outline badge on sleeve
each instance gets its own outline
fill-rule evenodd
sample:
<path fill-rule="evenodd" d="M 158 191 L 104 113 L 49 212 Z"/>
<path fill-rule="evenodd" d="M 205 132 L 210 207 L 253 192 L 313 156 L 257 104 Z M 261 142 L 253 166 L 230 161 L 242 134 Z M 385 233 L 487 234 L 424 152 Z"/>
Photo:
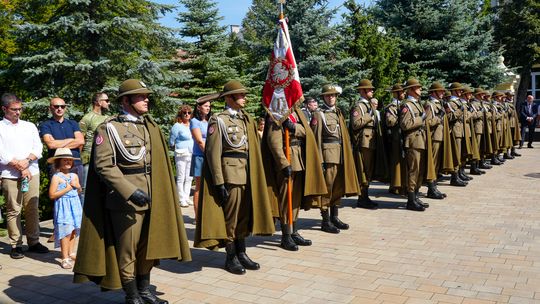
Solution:
<path fill-rule="evenodd" d="M 316 117 L 313 117 L 310 122 L 310 125 L 315 126 L 317 125 L 317 119 L 314 118 Z"/>
<path fill-rule="evenodd" d="M 403 115 L 404 114 L 408 112 L 408 107 L 406 106 L 404 106 L 401 111 Z"/>
<path fill-rule="evenodd" d="M 213 125 L 209 127 L 208 130 L 208 134 L 211 135 L 214 133 L 215 129 L 214 125 Z"/>
<path fill-rule="evenodd" d="M 357 117 L 359 114 L 359 112 L 355 110 L 352 114 L 354 116 L 352 117 Z"/>
<path fill-rule="evenodd" d="M 96 136 L 95 143 L 96 141 L 96 145 L 100 145 L 102 144 L 104 140 L 101 134 L 99 134 Z"/>

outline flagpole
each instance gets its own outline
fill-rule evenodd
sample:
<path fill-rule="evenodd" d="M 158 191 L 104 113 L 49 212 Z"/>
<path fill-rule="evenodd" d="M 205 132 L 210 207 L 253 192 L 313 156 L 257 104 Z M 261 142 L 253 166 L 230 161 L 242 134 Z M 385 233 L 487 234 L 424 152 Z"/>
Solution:
<path fill-rule="evenodd" d="M 292 176 L 287 178 L 287 206 L 288 214 L 287 219 L 290 233 L 293 233 L 293 224 L 292 195 L 292 191 L 293 185 L 292 180 Z M 290 137 L 289 130 L 285 127 L 285 152 L 286 158 L 290 165 L 291 158 L 290 153 L 291 155 L 290 146 Z M 280 4 L 280 11 L 279 18 L 280 20 L 284 18 L 283 6 L 287 0 L 278 0 Z"/>

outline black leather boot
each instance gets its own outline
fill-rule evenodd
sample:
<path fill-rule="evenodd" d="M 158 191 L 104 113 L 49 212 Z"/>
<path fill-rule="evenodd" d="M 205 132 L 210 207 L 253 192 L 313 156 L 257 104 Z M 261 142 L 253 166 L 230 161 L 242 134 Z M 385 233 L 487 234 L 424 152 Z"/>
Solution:
<path fill-rule="evenodd" d="M 520 157 L 522 155 L 520 154 L 515 151 L 516 150 L 515 147 L 512 147 L 511 150 L 511 155 L 516 157 Z"/>
<path fill-rule="evenodd" d="M 455 172 L 451 174 L 451 178 L 450 185 L 455 186 L 463 187 L 467 185 L 467 183 L 459 178 L 457 172 Z"/>
<path fill-rule="evenodd" d="M 492 165 L 500 165 L 502 164 L 496 156 L 494 156 L 496 155 L 492 156 L 490 163 Z"/>
<path fill-rule="evenodd" d="M 435 182 L 429 182 L 427 183 L 428 187 L 427 197 L 433 199 L 444 199 L 445 196 L 440 192 L 438 190 Z"/>
<path fill-rule="evenodd" d="M 230 273 L 237 274 L 245 274 L 246 270 L 245 269 L 239 261 L 239 260 L 236 254 L 235 242 L 231 242 L 226 244 L 226 257 L 225 270 L 229 271 Z"/>
<path fill-rule="evenodd" d="M 378 206 L 378 204 L 374 202 L 369 198 L 368 193 L 368 188 L 362 189 L 361 194 L 361 195 L 358 200 L 357 205 L 357 207 L 368 209 L 376 209 Z"/>
<path fill-rule="evenodd" d="M 503 158 L 506 159 L 514 159 L 514 156 L 510 155 L 509 151 L 508 153 L 507 151 L 505 154 L 504 152 Z"/>
<path fill-rule="evenodd" d="M 128 304 L 145 304 L 144 300 L 143 300 L 139 294 L 136 280 L 132 280 L 130 281 L 122 284 L 122 287 L 126 295 L 125 298 L 125 303 Z"/>
<path fill-rule="evenodd" d="M 260 265 L 257 263 L 253 261 L 247 256 L 246 251 L 245 239 L 241 238 L 235 240 L 234 244 L 235 244 L 236 253 L 238 260 L 242 266 L 246 269 L 252 270 L 256 270 L 260 269 Z"/>
<path fill-rule="evenodd" d="M 497 159 L 502 163 L 503 163 L 507 160 L 501 155 L 497 155 Z"/>
<path fill-rule="evenodd" d="M 297 222 L 294 222 L 293 225 L 293 232 L 291 235 L 292 238 L 295 243 L 300 246 L 310 246 L 312 245 L 312 241 L 308 239 L 303 238 L 298 232 L 297 227 Z"/>
<path fill-rule="evenodd" d="M 321 226 L 321 230 L 325 232 L 337 234 L 341 231 L 330 221 L 329 217 L 329 213 L 327 209 L 325 210 L 321 210 L 322 221 Z"/>
<path fill-rule="evenodd" d="M 291 251 L 298 251 L 298 247 L 296 243 L 294 241 L 291 236 L 291 232 L 288 224 L 282 224 L 281 227 L 282 232 L 282 236 L 280 246 L 281 247 L 286 250 Z"/>
<path fill-rule="evenodd" d="M 487 163 L 483 158 L 479 163 L 479 168 L 482 169 L 491 169 L 492 167 L 491 165 L 487 164 Z"/>
<path fill-rule="evenodd" d="M 466 175 L 464 171 L 464 167 L 460 167 L 459 171 L 458 169 L 458 174 L 459 178 L 465 181 L 468 181 L 473 180 L 473 177 Z"/>
<path fill-rule="evenodd" d="M 436 192 L 440 194 L 445 198 L 447 197 L 446 193 L 444 193 L 437 189 L 439 188 L 437 188 L 438 182 L 436 181 L 434 182 L 436 187 L 435 190 Z"/>
<path fill-rule="evenodd" d="M 155 294 L 154 295 L 150 289 L 150 274 L 145 274 L 147 275 L 139 275 L 136 277 L 137 283 L 138 292 L 143 301 L 147 304 L 168 304 L 169 302 L 165 300 L 158 298 Z"/>
<path fill-rule="evenodd" d="M 407 202 L 406 209 L 416 211 L 423 211 L 426 209 L 416 201 L 416 196 L 414 192 L 408 192 L 408 198 Z"/>
<path fill-rule="evenodd" d="M 478 167 L 478 165 L 477 161 L 473 161 L 471 162 L 470 173 L 472 175 L 480 175 L 485 174 L 485 171 L 481 171 Z"/>
<path fill-rule="evenodd" d="M 333 224 L 339 229 L 341 230 L 345 230 L 349 229 L 349 225 L 341 221 L 338 216 L 338 206 L 332 206 L 330 210 L 330 219 Z"/>
<path fill-rule="evenodd" d="M 418 202 L 416 203 L 421 205 L 425 208 L 429 208 L 429 203 L 424 202 L 420 200 L 419 195 L 419 191 L 418 189 L 414 191 L 415 195 L 415 201 Z"/>

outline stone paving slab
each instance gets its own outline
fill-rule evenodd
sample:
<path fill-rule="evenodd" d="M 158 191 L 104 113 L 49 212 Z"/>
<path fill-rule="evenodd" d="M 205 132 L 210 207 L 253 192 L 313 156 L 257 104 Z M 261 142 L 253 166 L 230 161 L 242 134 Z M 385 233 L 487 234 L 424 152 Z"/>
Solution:
<path fill-rule="evenodd" d="M 540 147 L 517 150 L 524 155 L 491 170 L 485 175 L 476 178 L 465 188 L 450 187 L 447 178 L 441 182 L 440 190 L 448 194 L 448 198 L 442 201 L 424 199 L 432 206 L 424 213 L 407 211 L 403 207 L 405 198 L 388 194 L 386 186 L 377 184 L 372 187 L 372 197 L 382 205 L 378 210 L 363 210 L 355 207 L 356 198 L 344 199 L 340 217 L 352 227 L 336 236 L 319 231 L 320 217 L 318 210 L 302 211 L 300 224 L 304 236 L 313 240 L 313 246 L 300 248 L 299 252 L 288 252 L 279 248 L 280 232 L 272 237 L 254 237 L 248 239 L 248 254 L 263 267 L 242 276 L 232 275 L 222 269 L 225 253 L 192 248 L 193 262 L 183 263 L 168 260 L 152 271 L 152 283 L 163 298 L 175 303 L 374 303 L 430 304 L 435 303 L 483 304 L 504 303 L 540 303 L 540 211 L 538 193 L 540 182 Z M 10 260 L 7 238 L 1 238 L 0 243 L 0 303 L 123 303 L 123 293 L 119 291 L 101 292 L 93 283 L 72 284 L 72 272 L 59 267 L 59 250 L 47 243 L 52 253 L 41 255 L 28 253 L 26 259 Z M 193 240 L 193 211 L 191 207 L 183 210 L 189 237 Z M 46 239 L 53 229 L 49 221 L 42 223 L 42 243 L 46 245 Z"/>

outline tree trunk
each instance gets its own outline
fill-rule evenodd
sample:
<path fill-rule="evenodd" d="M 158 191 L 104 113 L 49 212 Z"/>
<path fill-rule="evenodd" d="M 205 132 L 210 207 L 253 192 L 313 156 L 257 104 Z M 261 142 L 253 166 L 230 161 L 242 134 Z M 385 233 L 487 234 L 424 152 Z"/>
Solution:
<path fill-rule="evenodd" d="M 527 91 L 530 87 L 531 83 L 531 65 L 527 65 L 521 70 L 520 75 L 520 81 L 518 89 L 516 93 L 516 101 L 517 105 L 519 105 L 526 100 L 527 92 Z"/>

